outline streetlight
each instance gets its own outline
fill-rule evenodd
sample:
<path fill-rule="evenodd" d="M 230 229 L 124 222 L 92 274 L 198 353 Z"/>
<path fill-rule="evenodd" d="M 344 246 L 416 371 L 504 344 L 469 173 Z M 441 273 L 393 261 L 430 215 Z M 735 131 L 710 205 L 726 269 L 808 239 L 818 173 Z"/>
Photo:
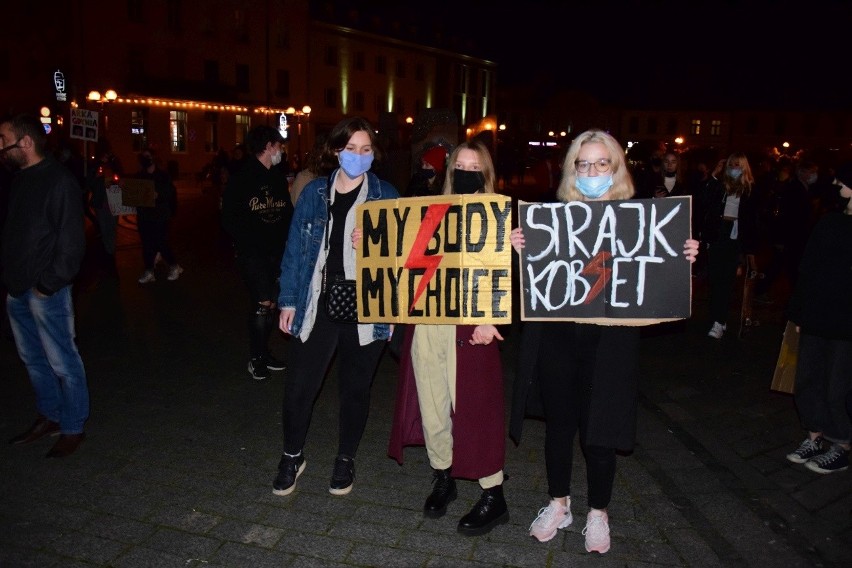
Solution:
<path fill-rule="evenodd" d="M 87 100 L 99 103 L 101 110 L 104 114 L 104 127 L 105 135 L 108 131 L 108 116 L 104 108 L 105 103 L 110 103 L 115 101 L 119 97 L 114 89 L 108 89 L 102 96 L 99 91 L 95 90 L 90 91 L 87 96 Z"/>
<path fill-rule="evenodd" d="M 298 169 L 302 168 L 302 128 L 302 121 L 309 125 L 309 118 L 312 108 L 308 105 L 304 105 L 300 111 L 291 106 L 285 110 L 285 114 L 291 115 L 293 116 L 297 126 L 298 146 Z"/>

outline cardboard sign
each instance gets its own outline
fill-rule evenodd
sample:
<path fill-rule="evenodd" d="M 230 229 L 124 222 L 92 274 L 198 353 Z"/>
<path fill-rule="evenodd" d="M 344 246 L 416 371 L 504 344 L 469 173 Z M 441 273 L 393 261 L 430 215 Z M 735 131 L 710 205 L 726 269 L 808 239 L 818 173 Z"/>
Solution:
<path fill-rule="evenodd" d="M 520 258 L 521 320 L 564 320 L 606 324 L 638 326 L 686 318 L 691 314 L 691 266 L 683 253 L 684 244 L 691 234 L 691 196 L 659 199 L 558 203 L 519 203 L 519 224 L 523 229 L 525 245 Z"/>
<path fill-rule="evenodd" d="M 121 185 L 114 184 L 105 188 L 110 213 L 114 216 L 129 215 L 136 215 L 136 208 L 131 206 L 125 205 L 124 206 Z"/>
<path fill-rule="evenodd" d="M 800 334 L 793 323 L 788 321 L 785 329 L 777 363 L 770 389 L 774 391 L 791 394 L 794 393 L 799 338 Z"/>
<path fill-rule="evenodd" d="M 511 246 L 509 239 L 511 228 L 511 198 L 496 194 L 478 194 L 408 198 L 374 201 L 358 206 L 355 225 L 364 232 L 356 256 L 359 322 L 476 324 L 481 323 L 511 323 Z"/>
<path fill-rule="evenodd" d="M 89 142 L 98 142 L 98 112 L 80 108 L 72 108 L 70 111 L 71 127 L 69 136 L 73 139 L 80 139 Z"/>
<path fill-rule="evenodd" d="M 121 180 L 122 192 L 122 204 L 135 207 L 154 207 L 157 194 L 155 188 L 154 181 L 149 179 L 124 178 Z"/>

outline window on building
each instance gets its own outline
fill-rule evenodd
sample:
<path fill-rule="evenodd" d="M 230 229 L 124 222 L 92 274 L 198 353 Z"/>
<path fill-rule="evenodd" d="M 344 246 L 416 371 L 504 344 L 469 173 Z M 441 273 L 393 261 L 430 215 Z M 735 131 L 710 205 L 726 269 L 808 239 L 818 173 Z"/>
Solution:
<path fill-rule="evenodd" d="M 758 116 L 752 115 L 747 118 L 745 122 L 745 126 L 744 130 L 747 135 L 754 135 L 757 133 L 759 124 L 757 117 Z"/>
<path fill-rule="evenodd" d="M 128 71 L 128 76 L 137 79 L 143 78 L 145 75 L 145 69 L 144 65 L 145 55 L 144 57 L 145 50 L 142 46 L 136 45 L 130 45 L 128 48 L 128 59 L 127 63 Z"/>
<path fill-rule="evenodd" d="M 329 87 L 324 90 L 324 103 L 326 108 L 332 109 L 337 108 L 337 89 L 333 87 Z"/>
<path fill-rule="evenodd" d="M 182 32 L 181 9 L 181 0 L 167 0 L 167 30 L 174 32 Z"/>
<path fill-rule="evenodd" d="M 782 115 L 775 116 L 774 127 L 774 134 L 777 136 L 784 136 L 787 132 L 787 121 L 786 117 Z"/>
<path fill-rule="evenodd" d="M 235 141 L 238 144 L 244 144 L 246 136 L 250 128 L 250 115 L 236 114 L 235 119 L 236 124 Z"/>
<path fill-rule="evenodd" d="M 639 118 L 635 116 L 631 116 L 628 120 L 628 134 L 637 134 L 639 131 Z"/>
<path fill-rule="evenodd" d="M 205 148 L 206 152 L 217 152 L 219 149 L 219 134 L 218 123 L 219 113 L 215 112 L 205 112 L 206 131 Z"/>
<path fill-rule="evenodd" d="M 414 113 L 418 116 L 423 109 L 423 103 L 421 99 L 416 99 L 414 103 Z"/>
<path fill-rule="evenodd" d="M 141 152 L 147 145 L 147 109 L 141 108 L 131 109 L 131 135 L 132 147 L 134 152 Z"/>
<path fill-rule="evenodd" d="M 186 152 L 187 128 L 187 111 L 170 111 L 170 128 L 169 128 L 172 152 Z"/>
<path fill-rule="evenodd" d="M 365 53 L 362 51 L 356 51 L 354 55 L 354 59 L 353 64 L 354 69 L 360 71 L 364 71 L 366 67 L 365 61 L 366 59 Z"/>
<path fill-rule="evenodd" d="M 677 119 L 673 117 L 668 119 L 666 129 L 666 133 L 669 135 L 673 135 L 677 134 Z"/>
<path fill-rule="evenodd" d="M 167 52 L 167 61 L 168 77 L 174 79 L 181 79 L 186 77 L 184 50 L 182 49 L 169 49 Z"/>
<path fill-rule="evenodd" d="M 713 119 L 715 120 L 711 120 L 710 127 L 710 136 L 721 136 L 721 120 L 717 119 Z"/>
<path fill-rule="evenodd" d="M 690 133 L 693 135 L 700 135 L 701 133 L 701 120 L 699 119 L 692 119 L 691 122 Z"/>
<path fill-rule="evenodd" d="M 276 95 L 281 97 L 290 98 L 290 77 L 289 70 L 282 69 L 278 69 L 276 73 Z"/>
<path fill-rule="evenodd" d="M 490 71 L 483 69 L 480 72 L 480 89 L 479 93 L 483 99 L 487 99 L 490 95 Z"/>
<path fill-rule="evenodd" d="M 144 19 L 143 4 L 142 0 L 127 0 L 128 14 L 128 21 L 135 23 L 144 23 Z"/>
<path fill-rule="evenodd" d="M 658 130 L 658 122 L 657 118 L 653 117 L 649 117 L 647 124 L 647 134 L 656 134 Z"/>
<path fill-rule="evenodd" d="M 470 73 L 470 68 L 465 65 L 460 65 L 459 69 L 458 77 L 459 81 L 457 93 L 467 93 L 469 89 Z"/>
<path fill-rule="evenodd" d="M 279 23 L 276 27 L 275 46 L 279 49 L 289 49 L 291 46 L 291 37 L 289 29 L 284 23 L 279 21 Z"/>
<path fill-rule="evenodd" d="M 219 84 L 219 62 L 214 60 L 205 60 L 203 65 L 204 67 L 204 81 L 207 86 L 215 86 Z"/>
<path fill-rule="evenodd" d="M 417 63 L 415 66 L 415 80 L 421 81 L 425 79 L 425 67 L 423 63 Z"/>
<path fill-rule="evenodd" d="M 236 70 L 235 85 L 237 90 L 241 92 L 248 92 L 250 89 L 250 79 L 249 64 L 236 64 Z"/>
<path fill-rule="evenodd" d="M 375 72 L 378 74 L 383 74 L 383 75 L 387 73 L 387 61 L 386 57 L 382 55 L 378 55 L 375 59 Z"/>
<path fill-rule="evenodd" d="M 325 64 L 328 66 L 335 67 L 339 66 L 339 51 L 337 45 L 330 45 L 325 47 Z"/>
<path fill-rule="evenodd" d="M 233 29 L 236 41 L 240 43 L 248 43 L 249 37 L 247 24 L 246 11 L 242 8 L 235 8 L 233 14 Z"/>
<path fill-rule="evenodd" d="M 398 95 L 394 97 L 394 105 L 393 112 L 401 115 L 405 113 L 405 106 L 404 101 L 402 96 Z"/>
<path fill-rule="evenodd" d="M 374 100 L 374 112 L 380 114 L 386 111 L 386 98 L 382 95 L 375 95 Z"/>
<path fill-rule="evenodd" d="M 354 107 L 356 111 L 361 112 L 365 111 L 365 95 L 363 91 L 356 91 L 354 97 Z"/>
<path fill-rule="evenodd" d="M 396 60 L 395 74 L 397 78 L 406 78 L 406 66 L 405 61 L 401 60 Z"/>

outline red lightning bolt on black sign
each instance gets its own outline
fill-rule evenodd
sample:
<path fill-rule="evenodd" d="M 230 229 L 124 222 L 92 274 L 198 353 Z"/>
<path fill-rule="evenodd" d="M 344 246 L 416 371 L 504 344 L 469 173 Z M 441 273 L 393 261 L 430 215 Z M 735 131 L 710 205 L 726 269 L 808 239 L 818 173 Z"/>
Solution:
<path fill-rule="evenodd" d="M 584 303 L 589 305 L 603 289 L 606 283 L 610 278 L 612 270 L 604 264 L 612 258 L 612 253 L 605 251 L 600 251 L 584 268 L 580 273 L 584 275 L 600 275 L 593 285 Z"/>
<path fill-rule="evenodd" d="M 424 274 L 410 303 L 409 310 L 414 306 L 436 271 L 444 255 L 425 256 L 424 252 L 436 229 L 443 219 L 451 204 L 441 204 L 429 205 L 422 221 L 416 237 L 404 266 L 406 269 L 419 268 L 425 268 Z"/>

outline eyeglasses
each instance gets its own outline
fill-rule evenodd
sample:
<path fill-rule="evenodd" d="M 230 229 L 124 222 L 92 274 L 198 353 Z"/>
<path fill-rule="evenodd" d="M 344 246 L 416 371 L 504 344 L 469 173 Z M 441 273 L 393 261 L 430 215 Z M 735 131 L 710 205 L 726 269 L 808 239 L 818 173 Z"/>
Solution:
<path fill-rule="evenodd" d="M 575 161 L 574 163 L 576 170 L 580 173 L 586 173 L 590 170 L 590 166 L 594 163 L 595 169 L 598 173 L 604 173 L 610 170 L 611 164 L 611 159 L 602 159 L 592 162 L 580 160 Z"/>

